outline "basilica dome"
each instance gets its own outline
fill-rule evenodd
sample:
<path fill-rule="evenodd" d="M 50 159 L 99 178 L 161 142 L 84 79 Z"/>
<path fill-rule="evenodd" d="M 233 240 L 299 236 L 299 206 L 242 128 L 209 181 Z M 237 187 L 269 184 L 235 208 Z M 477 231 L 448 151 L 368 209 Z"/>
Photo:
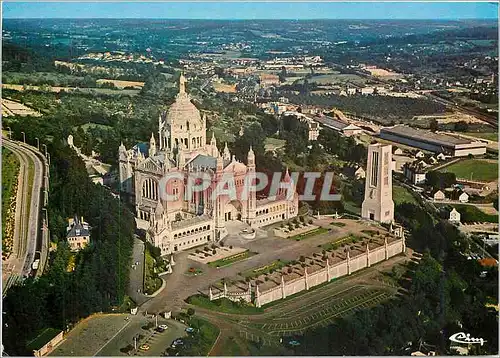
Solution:
<path fill-rule="evenodd" d="M 202 125 L 202 120 L 200 112 L 192 102 L 189 96 L 185 91 L 185 78 L 181 75 L 179 82 L 179 93 L 177 94 L 175 102 L 171 105 L 167 112 L 167 120 L 173 128 L 184 130 L 192 130 L 201 129 Z"/>
<path fill-rule="evenodd" d="M 183 97 L 178 96 L 175 101 L 168 110 L 167 115 L 167 121 L 174 127 L 178 127 L 183 126 L 182 130 L 183 129 L 189 130 L 189 128 L 185 128 L 186 123 L 193 127 L 192 129 L 197 126 L 201 126 L 201 116 L 199 111 L 196 107 L 190 100 L 190 99 L 187 95 Z"/>

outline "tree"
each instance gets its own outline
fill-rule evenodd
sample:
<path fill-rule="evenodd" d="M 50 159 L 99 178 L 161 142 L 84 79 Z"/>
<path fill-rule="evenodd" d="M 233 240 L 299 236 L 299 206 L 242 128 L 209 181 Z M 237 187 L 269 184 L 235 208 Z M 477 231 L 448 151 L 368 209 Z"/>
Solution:
<path fill-rule="evenodd" d="M 454 124 L 454 131 L 457 131 L 464 132 L 468 131 L 469 127 L 468 123 L 464 121 L 459 121 Z"/>
<path fill-rule="evenodd" d="M 429 127 L 432 132 L 436 132 L 438 129 L 438 121 L 435 119 L 431 119 L 429 123 Z"/>
<path fill-rule="evenodd" d="M 281 72 L 279 74 L 279 82 L 281 83 L 286 82 L 286 75 L 287 77 L 286 67 L 284 66 L 282 66 Z"/>
<path fill-rule="evenodd" d="M 194 309 L 190 307 L 190 308 L 187 309 L 187 313 L 189 317 L 190 315 L 190 317 L 194 315 L 195 314 L 195 310 Z"/>
<path fill-rule="evenodd" d="M 444 189 L 450 187 L 456 183 L 456 174 L 448 172 L 428 171 L 426 174 L 426 184 L 434 188 Z"/>

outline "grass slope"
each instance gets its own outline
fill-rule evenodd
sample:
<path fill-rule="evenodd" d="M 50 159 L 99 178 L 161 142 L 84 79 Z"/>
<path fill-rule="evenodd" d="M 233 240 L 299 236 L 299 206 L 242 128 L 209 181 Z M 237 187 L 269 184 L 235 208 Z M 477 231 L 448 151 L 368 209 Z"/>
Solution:
<path fill-rule="evenodd" d="M 489 181 L 493 181 L 498 179 L 498 163 L 477 159 L 465 159 L 467 160 L 460 161 L 444 168 L 439 171 L 446 172 L 450 172 L 455 174 L 457 178 L 472 179 L 472 180 Z"/>

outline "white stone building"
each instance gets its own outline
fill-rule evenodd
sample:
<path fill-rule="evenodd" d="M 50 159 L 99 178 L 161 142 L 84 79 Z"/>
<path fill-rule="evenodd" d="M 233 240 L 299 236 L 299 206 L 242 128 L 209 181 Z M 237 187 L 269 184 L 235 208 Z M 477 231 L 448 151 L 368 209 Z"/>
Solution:
<path fill-rule="evenodd" d="M 460 224 L 461 216 L 459 212 L 454 208 L 450 211 L 449 215 L 449 219 L 448 219 L 450 223 L 453 223 Z"/>
<path fill-rule="evenodd" d="M 365 186 L 365 197 L 362 205 L 361 218 L 387 223 L 394 222 L 394 203 L 392 199 L 392 146 L 378 143 L 369 145 L 368 150 L 368 155 Z"/>
<path fill-rule="evenodd" d="M 169 110 L 160 115 L 158 139 L 152 134 L 149 144 L 141 143 L 128 150 L 122 144 L 119 149 L 119 163 L 121 190 L 129 196 L 131 201 L 135 204 L 138 227 L 147 229 L 147 237 L 150 242 L 161 249 L 162 255 L 184 250 L 213 241 L 219 241 L 227 235 L 226 222 L 235 220 L 242 221 L 254 227 L 259 227 L 295 217 L 298 213 L 298 196 L 287 170 L 284 181 L 291 189 L 294 195 L 287 195 L 287 189 L 281 188 L 275 198 L 257 200 L 255 191 L 249 190 L 245 179 L 255 175 L 255 156 L 251 147 L 248 153 L 247 164 L 237 161 L 226 146 L 221 154 L 217 147 L 216 139 L 213 135 L 209 144 L 206 143 L 206 119 L 194 105 L 185 90 L 185 79 L 182 74 L 179 81 L 179 92 Z M 209 188 L 199 192 L 191 192 L 188 180 L 193 175 L 206 175 L 210 178 Z M 228 176 L 232 177 L 237 200 L 229 195 L 215 195 L 218 182 L 224 182 Z M 178 176 L 167 181 L 164 188 L 159 188 L 165 175 Z M 171 196 L 174 200 L 163 200 L 162 191 Z M 242 195 L 246 189 L 248 195 Z"/>

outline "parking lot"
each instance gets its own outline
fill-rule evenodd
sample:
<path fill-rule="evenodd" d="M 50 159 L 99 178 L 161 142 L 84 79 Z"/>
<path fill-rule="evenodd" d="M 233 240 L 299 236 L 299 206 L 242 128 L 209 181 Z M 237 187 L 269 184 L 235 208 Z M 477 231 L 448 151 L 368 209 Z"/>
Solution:
<path fill-rule="evenodd" d="M 176 320 L 167 320 L 163 318 L 158 318 L 158 325 L 165 324 L 169 327 L 165 331 L 159 332 L 154 329 L 155 319 L 151 317 L 146 317 L 142 315 L 115 314 L 111 315 L 96 315 L 89 318 L 79 324 L 66 336 L 64 341 L 49 355 L 54 356 L 123 356 L 124 354 L 121 350 L 128 346 L 134 346 L 134 337 L 141 336 L 137 344 L 138 351 L 131 351 L 129 355 L 152 356 L 160 356 L 165 350 L 176 339 L 186 335 L 185 329 L 188 327 Z M 140 345 L 147 344 L 148 350 L 141 350 Z M 144 329 L 148 323 L 153 326 L 148 329 Z"/>

